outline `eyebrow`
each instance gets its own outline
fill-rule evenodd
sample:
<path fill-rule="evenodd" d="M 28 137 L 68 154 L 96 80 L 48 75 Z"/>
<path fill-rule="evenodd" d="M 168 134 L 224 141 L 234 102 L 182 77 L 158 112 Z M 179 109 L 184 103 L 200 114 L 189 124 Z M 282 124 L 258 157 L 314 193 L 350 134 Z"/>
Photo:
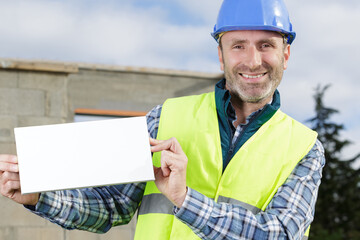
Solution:
<path fill-rule="evenodd" d="M 274 46 L 277 46 L 277 41 L 273 38 L 266 38 L 268 39 L 263 39 L 257 42 L 262 43 L 268 43 Z"/>
<path fill-rule="evenodd" d="M 231 45 L 242 44 L 247 43 L 250 41 L 243 39 L 231 39 Z"/>
<path fill-rule="evenodd" d="M 256 44 L 268 43 L 274 46 L 277 46 L 278 44 L 275 38 L 273 37 L 269 38 L 267 38 L 261 39 L 256 42 Z M 249 40 L 243 39 L 231 39 L 231 45 L 242 44 L 249 43 Z"/>

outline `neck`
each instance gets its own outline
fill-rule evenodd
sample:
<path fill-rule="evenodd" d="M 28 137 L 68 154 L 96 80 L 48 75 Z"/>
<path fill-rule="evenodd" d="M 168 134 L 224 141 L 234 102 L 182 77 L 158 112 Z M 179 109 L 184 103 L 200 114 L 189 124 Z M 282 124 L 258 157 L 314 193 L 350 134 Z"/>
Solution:
<path fill-rule="evenodd" d="M 249 115 L 254 112 L 264 107 L 271 99 L 271 97 L 269 98 L 264 99 L 261 101 L 256 103 L 250 102 L 245 102 L 240 99 L 237 98 L 232 96 L 231 99 L 232 106 L 234 107 L 237 119 L 235 123 L 235 127 L 236 127 L 240 124 L 242 124 L 246 123 L 246 120 Z"/>

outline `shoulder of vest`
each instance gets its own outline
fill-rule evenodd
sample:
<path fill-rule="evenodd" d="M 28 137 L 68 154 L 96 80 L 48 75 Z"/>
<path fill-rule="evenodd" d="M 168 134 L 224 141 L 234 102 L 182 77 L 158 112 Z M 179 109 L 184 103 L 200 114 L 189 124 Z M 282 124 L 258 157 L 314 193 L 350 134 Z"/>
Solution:
<path fill-rule="evenodd" d="M 296 120 L 288 115 L 284 113 L 280 110 L 278 110 L 274 115 L 272 118 L 278 118 L 273 121 L 275 122 L 279 121 L 280 122 L 287 123 L 287 128 L 292 129 L 292 133 L 295 137 L 296 135 L 298 139 L 306 139 L 304 138 L 310 139 L 311 144 L 308 146 L 312 147 L 314 145 L 317 138 L 318 134 L 317 132 L 311 129 L 302 123 Z M 309 150 L 312 148 L 308 149 Z"/>
<path fill-rule="evenodd" d="M 294 124 L 298 125 L 297 126 L 297 127 L 302 128 L 306 131 L 310 131 L 316 133 L 316 132 L 308 127 L 302 123 L 298 121 L 290 116 L 283 112 L 279 109 L 277 112 L 277 114 L 281 115 L 281 116 L 285 117 Z"/>
<path fill-rule="evenodd" d="M 214 94 L 214 92 L 209 92 L 207 93 L 206 93 L 195 95 L 182 96 L 180 97 L 170 98 L 165 101 L 164 104 L 165 105 L 169 103 L 182 103 L 191 102 L 202 99 L 208 96 L 210 96 Z"/>
<path fill-rule="evenodd" d="M 167 112 L 171 114 L 178 114 L 182 112 L 195 111 L 200 107 L 198 106 L 204 106 L 203 103 L 207 103 L 204 105 L 211 106 L 215 106 L 215 96 L 214 92 L 208 92 L 210 93 L 206 93 L 198 95 L 193 95 L 174 98 L 170 98 L 165 101 L 162 108 L 162 113 Z"/>

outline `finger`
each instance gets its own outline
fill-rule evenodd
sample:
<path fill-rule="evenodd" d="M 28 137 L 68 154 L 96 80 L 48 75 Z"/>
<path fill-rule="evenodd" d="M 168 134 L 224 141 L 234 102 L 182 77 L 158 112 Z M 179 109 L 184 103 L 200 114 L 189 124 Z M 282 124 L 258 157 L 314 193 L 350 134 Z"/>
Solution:
<path fill-rule="evenodd" d="M 8 181 L 4 186 L 3 184 L 4 188 L 2 189 L 1 190 L 1 194 L 7 197 L 12 198 L 14 194 L 16 191 L 20 191 L 20 181 Z"/>
<path fill-rule="evenodd" d="M 16 155 L 2 154 L 0 154 L 0 162 L 14 163 L 18 163 L 18 160 Z"/>
<path fill-rule="evenodd" d="M 162 181 L 162 179 L 164 179 L 162 171 L 160 167 L 158 168 L 154 166 L 154 170 L 155 180 L 158 181 Z"/>
<path fill-rule="evenodd" d="M 151 148 L 157 151 L 168 150 L 170 147 L 172 143 L 171 144 L 171 139 L 163 140 L 154 139 L 152 140 L 153 146 Z"/>
<path fill-rule="evenodd" d="M 11 191 L 20 190 L 20 181 L 9 181 L 6 183 L 6 187 Z"/>
<path fill-rule="evenodd" d="M 168 151 L 164 150 L 161 154 L 161 167 L 160 165 L 164 177 L 168 177 L 169 176 L 171 171 L 170 166 L 172 163 L 171 155 L 172 153 Z"/>
<path fill-rule="evenodd" d="M 154 146 L 155 145 L 159 144 L 162 140 L 158 140 L 150 137 L 149 138 L 150 145 Z"/>
<path fill-rule="evenodd" d="M 0 172 L 19 172 L 18 164 L 3 162 L 0 161 Z"/>
<path fill-rule="evenodd" d="M 161 170 L 162 169 L 154 166 L 153 167 L 155 177 Z"/>
<path fill-rule="evenodd" d="M 7 181 L 20 181 L 20 178 L 18 173 L 9 172 L 5 171 L 7 172 L 3 172 L 3 174 L 1 176 L 2 181 L 6 182 Z"/>
<path fill-rule="evenodd" d="M 151 151 L 153 152 L 157 152 L 165 150 L 170 150 L 174 152 L 177 152 L 177 149 L 181 149 L 180 145 L 176 139 L 177 138 L 171 138 L 167 140 L 156 140 L 159 141 L 157 144 L 151 147 Z"/>
<path fill-rule="evenodd" d="M 168 177 L 170 174 L 170 170 L 167 166 L 166 168 L 166 163 L 161 163 L 161 165 L 162 166 L 158 167 L 153 166 L 154 171 L 154 175 L 157 176 L 158 176 L 160 173 L 162 177 Z"/>
<path fill-rule="evenodd" d="M 150 141 L 150 146 L 151 144 L 152 148 L 155 146 L 156 146 L 158 147 L 154 149 L 160 149 L 160 148 L 163 149 L 163 148 L 165 149 L 169 148 L 170 143 L 169 142 L 170 139 L 166 140 L 161 140 L 150 138 L 149 137 Z M 162 150 L 158 150 L 160 151 Z"/>

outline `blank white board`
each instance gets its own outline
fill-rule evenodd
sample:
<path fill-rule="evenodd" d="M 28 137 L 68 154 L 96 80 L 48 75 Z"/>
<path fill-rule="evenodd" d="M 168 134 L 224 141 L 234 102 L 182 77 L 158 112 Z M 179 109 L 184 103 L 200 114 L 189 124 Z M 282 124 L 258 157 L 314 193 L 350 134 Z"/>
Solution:
<path fill-rule="evenodd" d="M 14 128 L 19 166 L 22 194 L 38 192 L 110 185 L 154 180 L 151 154 L 147 126 L 145 117 L 127 118 L 75 123 Z"/>

